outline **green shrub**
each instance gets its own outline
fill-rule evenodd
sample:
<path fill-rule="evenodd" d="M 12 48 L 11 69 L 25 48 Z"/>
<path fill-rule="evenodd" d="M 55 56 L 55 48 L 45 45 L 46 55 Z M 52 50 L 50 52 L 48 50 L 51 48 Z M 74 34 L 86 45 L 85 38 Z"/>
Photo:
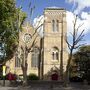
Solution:
<path fill-rule="evenodd" d="M 35 74 L 31 73 L 33 74 L 28 75 L 27 78 L 29 80 L 39 80 L 39 77 Z"/>

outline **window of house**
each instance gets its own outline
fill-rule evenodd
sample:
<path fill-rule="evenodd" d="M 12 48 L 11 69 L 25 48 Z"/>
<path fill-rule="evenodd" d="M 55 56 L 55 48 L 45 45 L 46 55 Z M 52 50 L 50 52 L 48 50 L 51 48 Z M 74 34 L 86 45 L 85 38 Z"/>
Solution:
<path fill-rule="evenodd" d="M 34 48 L 33 52 L 32 53 L 31 63 L 31 67 L 36 68 L 38 68 L 39 54 L 39 49 L 38 48 Z"/>
<path fill-rule="evenodd" d="M 57 48 L 55 46 L 53 49 L 52 55 L 52 59 L 55 60 L 59 60 L 59 53 Z"/>

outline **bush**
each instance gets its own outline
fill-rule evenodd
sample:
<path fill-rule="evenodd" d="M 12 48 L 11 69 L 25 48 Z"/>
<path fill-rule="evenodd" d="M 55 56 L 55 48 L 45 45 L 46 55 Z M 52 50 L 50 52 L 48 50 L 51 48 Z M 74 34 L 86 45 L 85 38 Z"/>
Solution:
<path fill-rule="evenodd" d="M 39 80 L 39 77 L 35 74 L 31 74 L 27 76 L 27 79 L 30 80 Z"/>
<path fill-rule="evenodd" d="M 3 79 L 7 80 L 6 76 L 2 76 L 4 75 L 0 76 L 0 80 L 4 80 Z"/>
<path fill-rule="evenodd" d="M 6 79 L 9 80 L 16 80 L 17 79 L 17 75 L 12 73 L 8 73 L 6 76 Z"/>

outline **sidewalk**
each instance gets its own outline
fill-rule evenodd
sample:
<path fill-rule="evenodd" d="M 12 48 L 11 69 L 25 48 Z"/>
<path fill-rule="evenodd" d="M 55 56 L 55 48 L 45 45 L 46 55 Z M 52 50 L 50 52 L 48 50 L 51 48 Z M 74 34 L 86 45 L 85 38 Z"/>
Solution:
<path fill-rule="evenodd" d="M 4 87 L 0 86 L 0 90 L 18 90 L 18 87 Z"/>
<path fill-rule="evenodd" d="M 56 82 L 54 83 L 50 82 L 52 83 L 48 82 L 43 82 L 41 81 L 40 83 L 36 82 L 32 82 L 27 86 L 23 87 L 25 86 L 18 85 L 17 87 L 12 87 L 12 84 L 10 88 L 10 86 L 5 86 L 5 87 L 1 85 L 0 86 L 0 90 L 90 90 L 90 85 L 85 85 L 82 83 L 71 83 L 68 87 L 64 87 L 60 84 L 62 83 Z"/>
<path fill-rule="evenodd" d="M 0 87 L 0 90 L 90 90 L 90 86 L 88 87 L 89 86 L 82 87 L 84 86 L 80 87 L 71 87 L 73 86 L 65 87 L 38 87 L 40 86 L 36 87 L 31 87 L 29 86 L 25 87 L 19 86 L 21 87 Z"/>

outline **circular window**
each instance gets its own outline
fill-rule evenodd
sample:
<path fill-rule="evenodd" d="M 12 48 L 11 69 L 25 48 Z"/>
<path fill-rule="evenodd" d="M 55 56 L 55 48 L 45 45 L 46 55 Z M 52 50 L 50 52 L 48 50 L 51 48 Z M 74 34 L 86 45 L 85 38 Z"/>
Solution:
<path fill-rule="evenodd" d="M 24 35 L 24 40 L 27 44 L 28 43 L 31 41 L 31 35 L 27 33 Z"/>

